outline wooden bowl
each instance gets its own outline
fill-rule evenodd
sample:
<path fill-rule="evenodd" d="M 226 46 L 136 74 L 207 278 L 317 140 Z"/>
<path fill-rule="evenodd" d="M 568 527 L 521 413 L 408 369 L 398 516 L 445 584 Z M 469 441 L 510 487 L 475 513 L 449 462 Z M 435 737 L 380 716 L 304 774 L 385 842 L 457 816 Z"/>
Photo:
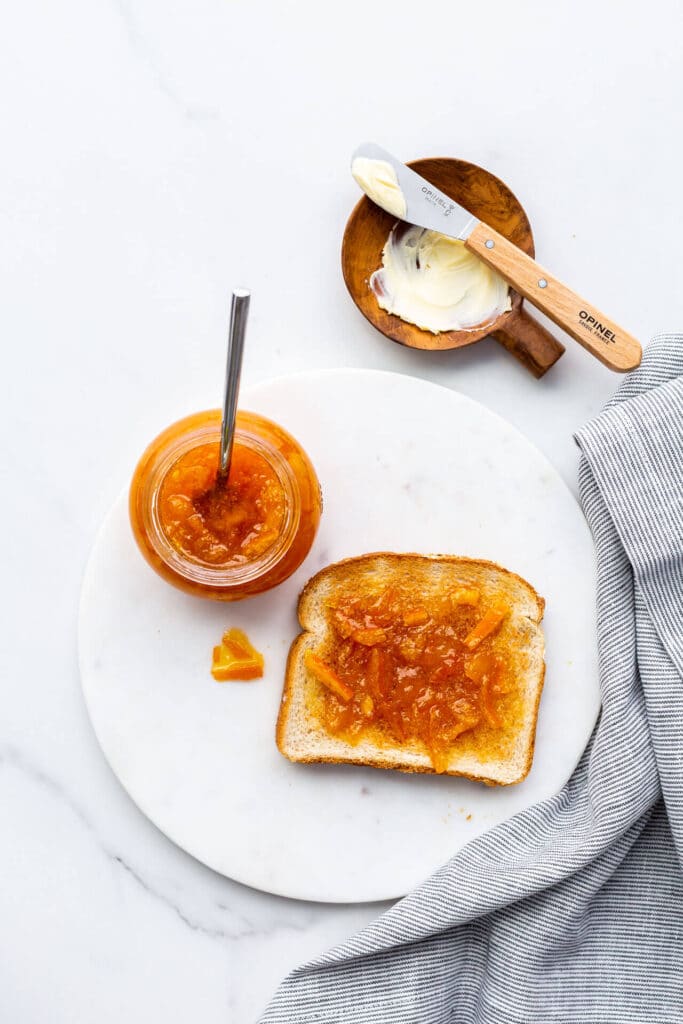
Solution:
<path fill-rule="evenodd" d="M 342 270 L 349 293 L 367 320 L 387 337 L 403 345 L 424 350 L 447 350 L 471 345 L 486 336 L 492 336 L 518 359 L 537 377 L 542 376 L 564 352 L 564 346 L 524 309 L 522 296 L 510 288 L 512 308 L 485 327 L 434 334 L 404 321 L 380 307 L 369 283 L 371 275 L 381 266 L 383 248 L 396 219 L 363 196 L 355 207 L 346 226 L 342 246 Z M 473 164 L 453 158 L 433 158 L 414 161 L 409 166 L 454 200 L 464 205 L 478 218 L 497 230 L 530 256 L 534 257 L 534 243 L 530 223 L 523 208 L 513 193 L 498 177 Z"/>

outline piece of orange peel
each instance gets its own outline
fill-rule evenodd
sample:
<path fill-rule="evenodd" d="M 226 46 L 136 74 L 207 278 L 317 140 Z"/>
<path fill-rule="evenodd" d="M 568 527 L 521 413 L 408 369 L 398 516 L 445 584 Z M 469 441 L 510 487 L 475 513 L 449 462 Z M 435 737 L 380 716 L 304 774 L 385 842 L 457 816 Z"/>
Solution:
<path fill-rule="evenodd" d="M 211 673 L 215 680 L 220 682 L 237 680 L 246 681 L 262 677 L 264 669 L 264 657 L 253 646 L 247 636 L 241 629 L 232 628 L 223 633 L 221 645 L 213 647 L 213 659 Z"/>

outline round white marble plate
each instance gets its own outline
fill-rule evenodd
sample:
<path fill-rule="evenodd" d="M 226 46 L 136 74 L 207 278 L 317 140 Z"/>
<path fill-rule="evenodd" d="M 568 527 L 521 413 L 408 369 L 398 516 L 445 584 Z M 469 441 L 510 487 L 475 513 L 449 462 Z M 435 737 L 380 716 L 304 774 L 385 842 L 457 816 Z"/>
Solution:
<path fill-rule="evenodd" d="M 94 729 L 111 767 L 138 807 L 175 843 L 220 873 L 268 892 L 317 901 L 367 901 L 398 897 L 417 885 L 469 840 L 523 808 L 557 792 L 570 775 L 591 733 L 599 708 L 594 609 L 594 554 L 590 535 L 577 503 L 552 466 L 522 435 L 489 410 L 450 390 L 406 376 L 379 372 L 346 370 L 297 375 L 263 384 L 244 393 L 242 405 L 278 420 L 302 442 L 318 470 L 325 504 L 320 531 L 310 555 L 295 576 L 274 591 L 245 602 L 227 605 L 186 596 L 158 578 L 139 555 L 128 525 L 126 495 L 115 504 L 96 541 L 84 578 L 79 637 L 83 690 Z M 294 607 L 302 585 L 318 568 L 343 557 L 381 549 L 458 554 L 492 559 L 527 578 L 546 599 L 547 676 L 538 721 L 535 761 L 526 782 L 509 788 L 490 788 L 464 780 L 343 766 L 290 765 L 275 748 L 274 733 L 287 650 L 298 630 Z M 210 674 L 211 651 L 225 627 L 243 627 L 266 657 L 266 677 L 256 682 L 216 684 Z"/>

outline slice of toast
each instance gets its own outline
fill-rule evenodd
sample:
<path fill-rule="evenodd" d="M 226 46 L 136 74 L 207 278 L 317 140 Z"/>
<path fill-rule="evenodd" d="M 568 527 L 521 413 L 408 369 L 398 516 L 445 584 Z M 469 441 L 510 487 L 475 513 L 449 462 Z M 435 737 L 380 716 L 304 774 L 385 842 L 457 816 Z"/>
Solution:
<path fill-rule="evenodd" d="M 492 562 L 442 555 L 375 553 L 345 560 L 324 568 L 307 583 L 299 598 L 298 615 L 302 630 L 290 649 L 276 733 L 278 749 L 290 761 L 348 763 L 413 772 L 440 772 L 481 781 L 490 785 L 509 785 L 523 781 L 531 768 L 539 703 L 545 674 L 543 633 L 540 626 L 545 602 L 527 581 Z M 402 676 L 420 675 L 423 697 L 427 680 L 438 690 L 438 700 L 451 708 L 453 687 L 470 686 L 465 705 L 472 713 L 442 738 L 438 758 L 420 726 L 390 728 L 380 714 L 395 715 L 391 702 L 402 698 L 406 722 L 410 711 L 405 697 L 395 698 Z M 440 636 L 452 635 L 453 658 L 461 658 L 460 682 L 440 673 L 424 666 L 402 665 L 391 635 L 419 643 L 421 632 L 436 625 Z M 496 668 L 497 681 L 484 697 L 477 686 L 489 687 L 489 677 L 479 673 L 479 684 L 468 682 L 474 655 L 483 653 Z M 371 656 L 388 666 L 381 698 L 360 697 L 369 684 Z M 359 628 L 347 615 L 356 615 L 385 600 L 383 628 Z M 356 723 L 349 728 L 338 729 L 345 708 L 356 709 Z M 373 717 L 362 721 L 360 708 L 374 707 Z M 373 645 L 391 652 L 371 655 Z M 387 607 L 396 620 L 387 624 Z M 378 625 L 366 616 L 361 625 Z"/>

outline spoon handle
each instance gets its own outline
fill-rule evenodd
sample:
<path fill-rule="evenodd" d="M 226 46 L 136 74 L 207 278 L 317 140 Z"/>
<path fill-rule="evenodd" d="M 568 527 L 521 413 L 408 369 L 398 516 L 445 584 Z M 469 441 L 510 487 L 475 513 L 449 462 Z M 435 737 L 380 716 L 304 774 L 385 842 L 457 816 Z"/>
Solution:
<path fill-rule="evenodd" d="M 229 473 L 234 438 L 239 386 L 241 372 L 245 333 L 251 293 L 245 289 L 235 289 L 232 294 L 228 343 L 221 436 L 219 470 L 219 477 L 226 479 Z"/>
<path fill-rule="evenodd" d="M 465 246 L 491 267 L 500 273 L 519 292 L 598 359 L 613 370 L 625 372 L 639 366 L 642 353 L 641 344 L 609 318 L 549 273 L 507 239 L 483 223 L 478 223 L 465 240 Z"/>

